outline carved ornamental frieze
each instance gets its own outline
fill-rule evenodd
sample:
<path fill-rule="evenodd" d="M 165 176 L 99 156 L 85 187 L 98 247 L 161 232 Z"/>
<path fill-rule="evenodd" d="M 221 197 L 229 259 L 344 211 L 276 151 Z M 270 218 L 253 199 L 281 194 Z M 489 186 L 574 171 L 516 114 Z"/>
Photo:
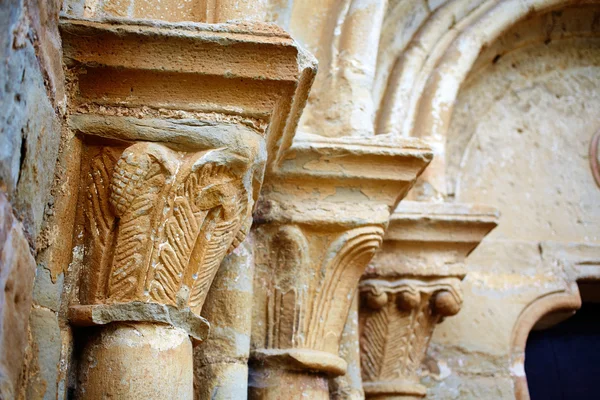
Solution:
<path fill-rule="evenodd" d="M 446 203 L 423 203 L 407 201 L 400 204 L 392 216 L 381 250 L 369 265 L 359 286 L 361 296 L 359 318 L 360 363 L 364 390 L 366 398 L 398 398 L 413 399 L 426 397 L 426 388 L 421 384 L 419 372 L 436 325 L 446 317 L 454 316 L 460 311 L 462 304 L 461 282 L 466 273 L 464 261 L 468 255 L 497 224 L 498 213 L 491 207 Z"/>

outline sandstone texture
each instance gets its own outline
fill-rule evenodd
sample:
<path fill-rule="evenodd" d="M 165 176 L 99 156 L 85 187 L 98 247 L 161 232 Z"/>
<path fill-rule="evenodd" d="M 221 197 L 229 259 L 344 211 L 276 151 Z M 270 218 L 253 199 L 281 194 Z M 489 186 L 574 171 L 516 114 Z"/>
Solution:
<path fill-rule="evenodd" d="M 600 132 L 596 114 L 600 103 L 600 2 L 594 0 L 66 0 L 6 0 L 0 6 L 0 290 L 0 399 L 319 399 L 529 399 L 524 361 L 528 332 L 562 322 L 587 301 L 600 301 L 600 189 L 593 177 L 600 162 L 591 137 Z"/>
<path fill-rule="evenodd" d="M 32 303 L 32 293 L 35 270 L 35 261 L 31 253 L 21 224 L 15 217 L 8 201 L 4 195 L 0 193 L 0 291 L 2 295 L 0 299 L 0 349 L 0 398 L 6 399 L 15 398 L 19 390 L 19 379 L 27 346 L 29 315 Z"/>

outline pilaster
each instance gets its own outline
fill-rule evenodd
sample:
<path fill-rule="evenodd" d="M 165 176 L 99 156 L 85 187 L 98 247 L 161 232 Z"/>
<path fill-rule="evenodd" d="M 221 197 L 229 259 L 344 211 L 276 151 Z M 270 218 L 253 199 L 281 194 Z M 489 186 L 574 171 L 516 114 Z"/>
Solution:
<path fill-rule="evenodd" d="M 311 56 L 301 51 L 284 31 L 262 24 L 222 24 L 218 26 L 117 20 L 93 21 L 63 17 L 61 25 L 67 72 L 71 84 L 68 128 L 81 140 L 82 156 L 80 160 L 81 178 L 78 199 L 72 200 L 77 212 L 72 268 L 76 290 L 67 314 L 72 325 L 88 330 L 75 338 L 80 341 L 78 398 L 193 398 L 193 346 L 207 338 L 210 322 L 200 316 L 209 290 L 223 259 L 243 242 L 250 228 L 254 206 L 262 185 L 265 170 L 290 143 L 315 72 L 315 64 Z"/>
<path fill-rule="evenodd" d="M 487 207 L 444 203 L 429 203 L 405 202 L 400 205 L 393 214 L 381 249 L 369 266 L 359 286 L 361 297 L 359 324 L 360 328 L 361 370 L 366 398 L 379 399 L 416 399 L 426 397 L 425 387 L 420 384 L 419 369 L 424 358 L 436 324 L 460 311 L 462 304 L 462 295 L 460 284 L 466 273 L 463 262 L 467 256 L 496 225 L 498 216 L 495 210 Z"/>
<path fill-rule="evenodd" d="M 368 263 L 381 245 L 391 210 L 405 194 L 431 159 L 430 149 L 417 139 L 394 139 L 389 137 L 329 138 L 300 133 L 279 164 L 269 170 L 255 215 L 253 234 L 256 246 L 251 363 L 249 390 L 250 397 L 264 399 L 309 397 L 316 399 L 329 399 L 328 378 L 346 374 L 347 364 L 339 355 L 340 341 L 359 279 Z"/>

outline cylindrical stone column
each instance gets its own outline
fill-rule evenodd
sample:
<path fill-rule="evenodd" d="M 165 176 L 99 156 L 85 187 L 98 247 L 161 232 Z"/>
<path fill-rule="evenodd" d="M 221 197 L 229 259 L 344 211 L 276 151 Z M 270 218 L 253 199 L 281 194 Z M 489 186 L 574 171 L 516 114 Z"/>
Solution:
<path fill-rule="evenodd" d="M 228 399 L 243 400 L 247 397 L 248 375 L 248 362 L 250 347 L 254 266 L 251 242 L 249 238 L 224 259 L 212 285 L 203 308 L 202 316 L 211 322 L 211 334 L 203 343 L 195 348 L 194 361 L 194 384 L 195 398 L 200 400 L 205 399 L 224 400 Z"/>
<path fill-rule="evenodd" d="M 330 380 L 330 394 L 332 400 L 361 400 L 365 398 L 362 383 L 360 365 L 359 330 L 358 314 L 359 312 L 359 296 L 355 294 L 349 314 L 342 335 L 340 346 L 340 356 L 348 363 L 347 373 Z"/>
<path fill-rule="evenodd" d="M 179 328 L 164 324 L 117 322 L 99 328 L 84 345 L 80 361 L 79 376 L 78 399 L 91 400 L 111 398 L 124 400 L 131 399 L 172 399 L 191 400 L 193 396 L 193 368 L 192 345 L 188 333 Z"/>
<path fill-rule="evenodd" d="M 321 374 L 283 369 L 255 367 L 251 370 L 248 389 L 249 397 L 254 400 L 278 400 L 282 399 L 291 400 L 300 399 L 323 400 L 329 400 L 329 394 L 328 377 Z"/>

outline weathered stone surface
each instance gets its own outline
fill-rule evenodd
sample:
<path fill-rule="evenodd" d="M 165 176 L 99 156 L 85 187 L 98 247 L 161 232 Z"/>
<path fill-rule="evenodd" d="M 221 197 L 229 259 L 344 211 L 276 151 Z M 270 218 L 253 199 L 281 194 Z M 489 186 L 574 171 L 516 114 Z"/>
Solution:
<path fill-rule="evenodd" d="M 191 400 L 193 396 L 192 376 L 193 372 L 192 345 L 185 331 L 166 325 L 129 322 L 131 323 L 114 323 L 92 335 L 84 347 L 79 370 L 78 398 L 91 399 L 118 398 L 123 399 L 164 399 L 169 398 Z"/>
<path fill-rule="evenodd" d="M 10 205 L 5 195 L 0 192 L 0 293 L 3 293 L 0 297 L 0 399 L 10 399 L 16 396 L 18 389 L 18 380 L 22 365 L 28 338 L 28 324 L 32 301 L 32 292 L 35 269 L 35 261 L 31 253 L 21 225 L 14 216 Z"/>
<path fill-rule="evenodd" d="M 54 176 L 54 171 L 60 139 L 60 123 L 46 89 L 42 65 L 36 56 L 37 41 L 32 41 L 33 33 L 30 27 L 30 16 L 21 0 L 11 0 L 0 5 L 0 26 L 2 30 L 0 42 L 0 56 L 3 61 L 0 65 L 0 186 L 8 195 L 18 216 L 22 220 L 29 239 L 32 244 L 40 229 Z M 60 64 L 60 57 L 58 53 L 48 54 L 49 59 Z M 49 15 L 57 11 L 50 6 L 50 10 L 39 10 Z M 64 85 L 61 79 L 56 86 Z"/>
<path fill-rule="evenodd" d="M 526 399 L 524 348 L 529 329 L 542 328 L 569 316 L 584 299 L 597 298 L 600 195 L 589 173 L 589 138 L 597 129 L 599 8 L 593 1 L 559 0 L 320 0 L 193 0 L 65 0 L 63 28 L 70 102 L 63 134 L 61 171 L 49 197 L 59 137 L 59 118 L 65 110 L 60 43 L 56 27 L 61 0 L 7 0 L 0 7 L 0 186 L 8 195 L 31 244 L 40 249 L 31 323 L 31 358 L 25 371 L 30 384 L 26 398 L 64 398 L 67 375 L 76 376 L 72 342 L 87 338 L 78 327 L 72 332 L 67 320 L 70 305 L 73 322 L 104 325 L 86 352 L 109 362 L 104 365 L 83 364 L 80 376 L 96 396 L 103 394 L 104 367 L 120 366 L 136 382 L 138 393 L 118 392 L 118 396 L 152 395 L 154 383 L 139 377 L 146 371 L 133 361 L 152 366 L 150 377 L 162 372 L 137 334 L 143 331 L 147 342 L 166 344 L 176 335 L 183 346 L 167 356 L 177 365 L 163 364 L 168 381 L 178 371 L 185 375 L 185 391 L 174 395 L 191 397 L 191 349 L 187 333 L 158 323 L 176 324 L 166 307 L 113 305 L 121 294 L 107 294 L 101 272 L 114 257 L 115 239 L 88 241 L 95 232 L 125 232 L 122 198 L 94 196 L 115 174 L 111 159 L 105 166 L 89 162 L 101 147 L 121 152 L 135 142 L 160 142 L 164 149 L 153 154 L 167 171 L 173 164 L 160 154 L 234 150 L 235 156 L 248 156 L 253 134 L 265 139 L 259 152 L 267 157 L 244 188 L 259 204 L 254 214 L 258 239 L 244 255 L 233 253 L 217 275 L 202 314 L 213 321 L 213 337 L 194 351 L 197 398 L 244 398 L 248 392 L 256 398 L 362 396 L 358 383 L 361 372 L 355 359 L 358 333 L 345 319 L 355 284 L 381 236 L 384 247 L 367 269 L 370 279 L 384 277 L 381 291 L 373 284 L 363 306 L 402 315 L 393 322 L 403 324 L 409 311 L 420 305 L 417 343 L 411 351 L 410 384 L 379 385 L 380 391 L 413 389 L 413 396 L 423 397 L 426 385 L 430 399 Z M 179 207 L 159 201 L 150 227 L 137 222 L 137 234 L 158 244 L 133 253 L 155 256 L 169 246 L 178 256 L 190 235 L 172 229 L 179 221 L 163 217 Z M 462 312 L 438 325 L 420 372 L 418 366 L 435 321 L 458 312 L 460 298 L 433 285 L 421 292 L 405 289 L 451 276 L 455 283 L 464 276 Z M 487 203 L 502 210 L 501 226 L 471 254 L 466 269 L 462 262 L 494 218 L 468 203 Z M 390 215 L 432 156 L 436 157 L 408 198 L 429 202 L 408 204 L 384 234 Z M 185 308 L 189 286 L 175 284 L 168 307 Z M 397 378 L 395 349 L 391 347 L 381 353 L 389 377 Z M 145 182 L 151 196 L 187 173 L 175 167 L 173 181 Z M 294 40 L 313 52 L 321 63 L 312 93 L 307 95 L 316 71 L 314 60 Z M 151 329 L 124 327 L 124 321 L 154 321 Z M 248 220 L 231 241 L 231 249 L 244 240 Z M 140 290 L 126 299 L 147 301 L 152 291 Z M 468 212 L 472 218 L 455 230 L 457 214 Z M 154 394 L 174 396 L 159 379 Z M 251 252 L 257 253 L 256 277 L 247 262 Z M 117 268 L 113 283 L 124 277 L 129 264 Z M 262 22 L 274 19 L 292 34 Z M 133 340 L 140 350 L 112 343 Z M 120 246 L 116 259 L 129 255 L 127 246 Z M 190 279 L 172 273 L 164 282 Z M 331 376 L 349 371 L 331 384 Z M 265 186 L 259 194 L 264 164 Z M 71 389 L 83 389 L 74 379 Z"/>
<path fill-rule="evenodd" d="M 56 313 L 48 309 L 40 307 L 34 307 L 31 313 L 30 320 L 31 333 L 33 340 L 31 344 L 33 353 L 32 364 L 29 369 L 30 373 L 27 384 L 26 395 L 25 399 L 38 400 L 45 400 L 56 399 L 61 393 L 59 386 L 60 368 L 62 345 L 62 335 L 58 317 Z"/>
<path fill-rule="evenodd" d="M 211 326 L 210 337 L 194 349 L 194 377 L 195 395 L 197 399 L 243 399 L 247 397 L 248 375 L 248 361 L 250 350 L 254 267 L 253 242 L 250 237 L 224 259 L 212 285 L 202 311 L 203 317 L 210 321 Z"/>
<path fill-rule="evenodd" d="M 329 384 L 330 396 L 331 400 L 357 400 L 364 399 L 364 392 L 362 384 L 360 364 L 359 333 L 359 319 L 358 311 L 360 294 L 356 293 L 342 334 L 340 346 L 340 356 L 346 361 L 348 366 L 345 374 L 330 380 Z"/>

